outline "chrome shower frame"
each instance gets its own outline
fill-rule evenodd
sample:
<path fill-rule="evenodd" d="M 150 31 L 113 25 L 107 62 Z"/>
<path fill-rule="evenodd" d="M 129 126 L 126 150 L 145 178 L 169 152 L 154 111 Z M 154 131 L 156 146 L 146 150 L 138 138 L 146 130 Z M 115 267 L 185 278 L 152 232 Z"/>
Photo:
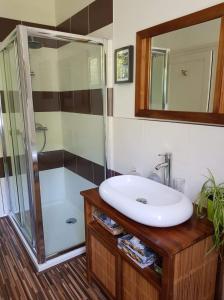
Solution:
<path fill-rule="evenodd" d="M 164 110 L 168 110 L 168 89 L 169 71 L 169 61 L 170 49 L 166 48 L 164 48 L 152 47 L 152 58 L 154 53 L 155 54 L 162 55 L 164 58 L 163 71 L 163 75 L 162 82 L 163 80 L 162 89 L 162 109 Z M 152 68 L 150 71 L 150 78 L 152 78 Z M 150 98 L 151 100 L 151 95 Z"/>
<path fill-rule="evenodd" d="M 30 69 L 30 64 L 28 42 L 28 36 L 32 35 L 36 37 L 51 39 L 67 42 L 72 42 L 74 41 L 93 44 L 97 44 L 102 46 L 102 73 L 103 90 L 104 122 L 104 136 L 105 154 L 104 173 L 106 178 L 106 162 L 107 144 L 106 140 L 107 122 L 107 111 L 106 74 L 106 58 L 107 40 L 95 38 L 88 36 L 84 36 L 56 31 L 31 27 L 27 27 L 19 24 L 14 31 L 4 40 L 0 48 L 1 52 L 8 44 L 14 40 L 17 39 L 19 69 L 20 69 L 21 98 L 23 103 L 23 113 L 25 117 L 25 132 L 27 141 L 26 146 L 26 153 L 29 167 L 27 173 L 29 177 L 30 187 L 30 195 L 29 193 L 30 206 L 32 214 L 35 243 L 36 251 L 33 246 L 32 252 L 35 252 L 36 257 L 39 264 L 45 263 L 48 258 L 45 253 L 43 223 L 41 202 L 40 185 L 38 165 L 38 154 L 36 148 L 36 139 L 35 124 L 33 102 L 32 87 Z"/>

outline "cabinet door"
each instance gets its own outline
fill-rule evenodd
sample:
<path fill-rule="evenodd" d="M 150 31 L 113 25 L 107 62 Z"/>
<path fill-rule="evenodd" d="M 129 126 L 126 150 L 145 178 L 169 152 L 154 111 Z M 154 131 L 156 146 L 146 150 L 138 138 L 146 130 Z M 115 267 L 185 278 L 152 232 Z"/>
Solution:
<path fill-rule="evenodd" d="M 122 299 L 125 300 L 137 300 L 135 299 L 144 300 L 159 300 L 159 291 L 148 281 L 127 262 L 123 260 L 122 263 Z"/>
<path fill-rule="evenodd" d="M 115 299 L 117 299 L 116 296 L 116 292 L 117 288 L 116 283 L 116 256 L 112 254 L 112 252 L 94 235 L 90 234 L 89 240 L 90 244 L 90 266 L 91 273 L 93 273 L 95 277 L 106 291 Z"/>

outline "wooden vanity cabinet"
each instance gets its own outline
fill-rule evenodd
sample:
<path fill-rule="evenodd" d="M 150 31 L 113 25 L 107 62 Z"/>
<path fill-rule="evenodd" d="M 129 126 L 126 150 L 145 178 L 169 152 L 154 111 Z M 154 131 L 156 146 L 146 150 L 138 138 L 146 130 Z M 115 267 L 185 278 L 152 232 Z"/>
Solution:
<path fill-rule="evenodd" d="M 97 189 L 93 189 L 80 193 L 84 196 L 85 204 L 85 214 L 87 258 L 87 272 L 89 282 L 97 284 L 109 299 L 136 300 L 213 300 L 215 293 L 216 272 L 217 268 L 218 255 L 216 251 L 208 252 L 212 245 L 212 240 L 213 228 L 208 220 L 205 219 L 201 220 L 194 216 L 188 221 L 183 224 L 169 228 L 155 228 L 143 225 L 133 221 L 123 215 L 104 202 L 100 197 Z M 158 274 L 152 267 L 142 269 L 117 247 L 117 237 L 110 233 L 94 220 L 93 213 L 95 209 L 101 210 L 124 228 L 126 232 L 133 234 L 141 240 L 163 259 L 163 271 L 162 275 Z"/>

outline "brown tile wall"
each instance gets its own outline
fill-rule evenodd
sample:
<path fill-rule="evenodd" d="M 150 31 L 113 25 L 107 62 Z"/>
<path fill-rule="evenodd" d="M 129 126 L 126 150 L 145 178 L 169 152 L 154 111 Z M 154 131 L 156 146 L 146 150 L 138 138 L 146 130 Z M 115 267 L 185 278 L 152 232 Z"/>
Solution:
<path fill-rule="evenodd" d="M 107 115 L 109 116 L 113 116 L 113 88 L 107 88 Z"/>
<path fill-rule="evenodd" d="M 4 97 L 4 92 L 2 91 L 0 91 L 1 103 L 2 113 L 5 113 L 6 111 Z"/>
<path fill-rule="evenodd" d="M 113 21 L 113 0 L 96 0 L 89 5 L 57 26 L 57 30 L 77 34 L 86 35 L 103 27 L 112 23 Z"/>
<path fill-rule="evenodd" d="M 104 179 L 104 167 L 91 161 L 84 158 L 76 155 L 65 150 L 57 150 L 53 151 L 43 152 L 38 155 L 38 161 L 39 171 L 57 168 L 64 167 L 73 172 L 97 185 L 99 185 Z"/>
<path fill-rule="evenodd" d="M 13 29 L 14 30 L 17 25 L 24 25 L 32 27 L 36 27 L 41 28 L 55 30 L 56 28 L 57 27 L 40 24 L 36 23 L 21 21 L 23 20 L 17 20 L 0 17 L 0 42 L 4 40 L 10 33 Z"/>
<path fill-rule="evenodd" d="M 58 97 L 55 92 L 48 92 L 53 95 L 48 95 L 44 98 L 48 97 L 47 101 L 40 98 L 42 97 L 41 92 L 34 92 L 36 96 L 34 98 L 34 111 L 55 111 L 60 110 L 66 112 L 70 112 L 86 114 L 99 115 L 103 115 L 103 93 L 101 89 L 94 89 L 92 90 L 68 91 L 58 93 Z"/>
<path fill-rule="evenodd" d="M 64 167 L 84 178 L 92 182 L 97 185 L 99 185 L 104 179 L 104 167 L 91 161 L 84 158 L 71 153 L 67 151 L 64 151 Z"/>
<path fill-rule="evenodd" d="M 51 92 L 37 91 L 33 91 L 33 99 L 34 111 L 37 112 L 42 112 L 57 111 L 61 111 L 60 93 L 58 92 Z"/>
<path fill-rule="evenodd" d="M 53 150 L 55 151 L 40 152 L 38 155 L 38 165 L 39 171 L 49 170 L 50 169 L 59 168 L 64 166 L 64 150 Z"/>
<path fill-rule="evenodd" d="M 0 178 L 1 178 L 5 177 L 5 173 L 3 159 L 1 156 L 0 161 Z M 11 158 L 9 157 L 5 158 L 7 159 L 7 163 L 9 168 L 9 174 L 11 177 L 12 173 Z"/>
<path fill-rule="evenodd" d="M 93 32 L 113 22 L 113 0 L 96 0 L 89 5 L 89 33 Z"/>
<path fill-rule="evenodd" d="M 63 92 L 45 91 L 33 91 L 33 103 L 35 112 L 48 112 L 59 111 L 79 113 L 98 115 L 103 115 L 103 94 L 102 89 L 94 89 L 90 90 L 68 91 Z M 5 108 L 4 95 L 3 91 L 0 91 L 2 108 L 4 114 L 6 112 Z M 19 103 L 19 101 L 13 101 L 10 108 L 12 112 L 20 111 L 19 107 L 15 108 L 13 103 Z M 16 95 L 16 92 L 13 92 L 12 99 L 15 99 Z"/>
<path fill-rule="evenodd" d="M 38 163 L 39 171 L 41 171 L 58 168 L 64 167 L 71 171 L 88 180 L 97 185 L 99 185 L 104 179 L 104 167 L 98 164 L 84 158 L 76 155 L 65 150 L 54 150 L 56 151 L 41 152 L 38 156 Z M 121 174 L 113 170 L 107 169 L 106 174 L 106 178 L 116 176 Z M 0 158 L 0 178 L 6 177 L 5 176 L 3 161 L 3 158 Z M 9 175 L 12 176 L 11 158 L 7 157 L 8 164 L 9 168 Z"/>
<path fill-rule="evenodd" d="M 108 178 L 116 176 L 122 175 L 122 174 L 115 171 L 107 168 L 106 173 L 106 178 Z"/>

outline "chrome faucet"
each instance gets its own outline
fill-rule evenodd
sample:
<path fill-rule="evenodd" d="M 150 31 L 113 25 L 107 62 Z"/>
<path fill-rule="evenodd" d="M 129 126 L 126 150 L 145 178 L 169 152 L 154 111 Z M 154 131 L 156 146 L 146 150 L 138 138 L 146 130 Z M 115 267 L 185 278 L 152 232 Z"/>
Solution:
<path fill-rule="evenodd" d="M 163 169 L 163 184 L 170 186 L 171 184 L 171 158 L 172 154 L 170 153 L 166 153 L 164 154 L 159 154 L 159 156 L 164 156 L 164 162 L 160 163 L 161 164 L 156 165 L 155 169 L 158 170 Z"/>

